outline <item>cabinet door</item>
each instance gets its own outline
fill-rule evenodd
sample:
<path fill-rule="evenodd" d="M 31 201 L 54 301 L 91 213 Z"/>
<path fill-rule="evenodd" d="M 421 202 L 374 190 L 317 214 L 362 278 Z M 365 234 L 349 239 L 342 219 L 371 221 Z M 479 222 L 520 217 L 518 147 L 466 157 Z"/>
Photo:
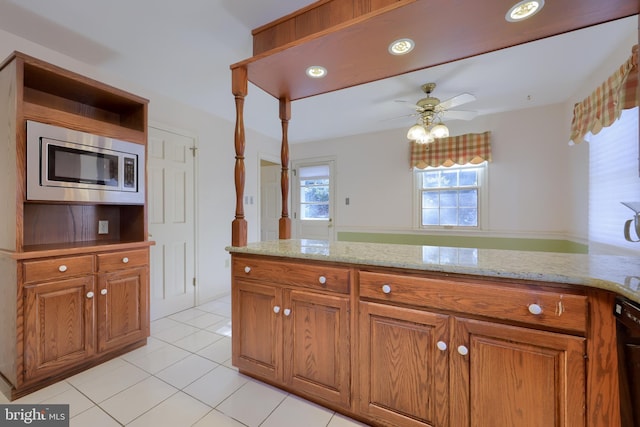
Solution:
<path fill-rule="evenodd" d="M 146 338 L 149 334 L 147 272 L 147 268 L 134 268 L 99 275 L 98 297 L 98 350 L 102 352 L 123 346 Z"/>
<path fill-rule="evenodd" d="M 350 407 L 350 356 L 349 299 L 343 296 L 329 295 L 306 291 L 289 290 L 284 293 L 283 315 L 284 337 L 284 379 L 286 384 L 296 390 L 308 393 L 344 407 Z"/>
<path fill-rule="evenodd" d="M 24 332 L 24 356 L 25 380 L 52 375 L 74 364 L 84 361 L 94 353 L 94 280 L 92 275 L 83 277 L 26 286 L 24 288 L 25 307 Z"/>
<path fill-rule="evenodd" d="M 454 348 L 451 355 L 452 373 L 452 394 L 457 398 L 451 400 L 451 425 L 479 427 L 585 427 L 585 339 L 573 336 L 472 320 L 456 319 Z"/>
<path fill-rule="evenodd" d="M 360 346 L 359 351 L 360 367 L 360 410 L 368 416 L 399 426 L 436 426 L 440 427 L 449 425 L 448 414 L 448 366 L 449 316 L 368 302 L 360 302 Z"/>
<path fill-rule="evenodd" d="M 232 297 L 232 364 L 242 370 L 268 380 L 282 382 L 282 296 L 282 290 L 275 286 L 254 284 L 237 280 L 233 282 Z"/>

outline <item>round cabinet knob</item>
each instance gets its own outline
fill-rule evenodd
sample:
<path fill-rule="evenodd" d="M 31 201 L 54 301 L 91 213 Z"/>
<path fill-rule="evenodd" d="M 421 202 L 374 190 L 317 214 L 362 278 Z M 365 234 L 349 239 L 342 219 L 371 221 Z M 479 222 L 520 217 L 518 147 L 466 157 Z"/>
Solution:
<path fill-rule="evenodd" d="M 536 304 L 530 304 L 528 307 L 529 312 L 534 315 L 538 315 L 542 314 L 543 311 L 540 305 Z"/>
<path fill-rule="evenodd" d="M 280 312 L 281 308 L 278 306 L 274 306 L 273 309 L 274 313 L 278 314 Z"/>
<path fill-rule="evenodd" d="M 442 351 L 448 350 L 447 349 L 447 344 L 443 341 L 438 341 L 437 344 L 437 348 Z"/>
<path fill-rule="evenodd" d="M 463 345 L 460 345 L 457 349 L 459 354 L 465 356 L 469 353 L 469 351 L 467 347 Z"/>
<path fill-rule="evenodd" d="M 122 257 L 122 262 L 126 264 L 129 262 L 129 258 L 128 257 L 124 257 L 123 259 Z"/>
<path fill-rule="evenodd" d="M 291 309 L 288 309 L 288 308 L 284 310 L 284 315 L 286 316 L 290 316 L 291 312 Z"/>
<path fill-rule="evenodd" d="M 100 291 L 101 295 L 106 295 L 108 293 L 107 289 L 103 289 Z"/>
<path fill-rule="evenodd" d="M 248 274 L 249 272 L 250 274 L 251 268 L 252 267 L 247 266 L 244 268 L 244 272 Z"/>
<path fill-rule="evenodd" d="M 383 293 L 388 294 L 391 292 L 391 287 L 387 284 L 386 284 L 382 286 L 382 289 Z"/>
<path fill-rule="evenodd" d="M 327 280 L 325 276 L 320 276 L 318 280 L 321 285 L 322 283 L 322 285 L 326 284 Z"/>
<path fill-rule="evenodd" d="M 89 300 L 90 299 L 94 297 L 94 293 L 90 291 L 90 293 L 89 291 L 86 295 L 86 296 Z"/>
<path fill-rule="evenodd" d="M 65 265 L 60 265 L 58 268 L 59 271 L 62 272 L 66 272 L 67 270 L 67 266 Z"/>

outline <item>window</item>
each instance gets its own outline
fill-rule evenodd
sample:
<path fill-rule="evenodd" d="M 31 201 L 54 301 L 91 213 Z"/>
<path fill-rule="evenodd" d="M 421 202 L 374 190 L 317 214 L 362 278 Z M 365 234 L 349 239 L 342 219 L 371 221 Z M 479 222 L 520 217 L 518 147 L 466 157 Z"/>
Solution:
<path fill-rule="evenodd" d="M 416 194 L 419 208 L 418 221 L 419 228 L 457 227 L 464 228 L 480 228 L 481 206 L 485 187 L 484 182 L 486 174 L 486 162 L 479 165 L 466 165 L 462 166 L 429 168 L 415 171 Z"/>
<path fill-rule="evenodd" d="M 305 220 L 326 220 L 330 218 L 330 208 L 329 204 L 330 186 L 330 170 L 328 165 L 317 165 L 315 166 L 300 167 L 299 172 L 300 198 L 300 219 Z"/>

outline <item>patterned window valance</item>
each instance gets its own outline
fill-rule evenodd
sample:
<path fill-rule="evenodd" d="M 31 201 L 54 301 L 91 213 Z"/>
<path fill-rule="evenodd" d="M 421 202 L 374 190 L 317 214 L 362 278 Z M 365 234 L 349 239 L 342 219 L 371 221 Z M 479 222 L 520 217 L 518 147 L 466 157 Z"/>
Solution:
<path fill-rule="evenodd" d="M 445 166 L 449 167 L 455 164 L 462 165 L 469 163 L 476 164 L 492 160 L 491 155 L 490 132 L 489 131 L 479 134 L 467 134 L 439 139 L 432 143 L 428 144 L 421 144 L 411 140 L 411 162 L 410 166 L 422 169 L 429 167 Z"/>
<path fill-rule="evenodd" d="M 638 80 L 638 44 L 632 48 L 632 55 L 624 64 L 588 97 L 579 103 L 575 104 L 574 108 L 570 140 L 579 144 L 589 132 L 596 134 L 604 127 L 608 127 L 619 118 L 623 109 L 630 109 L 639 105 L 640 94 Z"/>

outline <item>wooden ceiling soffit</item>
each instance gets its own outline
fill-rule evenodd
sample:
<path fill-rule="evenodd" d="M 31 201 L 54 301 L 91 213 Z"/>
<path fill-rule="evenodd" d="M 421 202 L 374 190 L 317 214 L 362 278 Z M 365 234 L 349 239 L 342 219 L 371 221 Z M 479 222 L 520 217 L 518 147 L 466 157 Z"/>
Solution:
<path fill-rule="evenodd" d="M 350 87 L 454 61 L 638 14 L 640 7 L 638 0 L 575 0 L 547 1 L 543 9 L 531 19 L 516 23 L 508 23 L 504 17 L 511 2 L 502 0 L 406 0 L 402 1 L 380 0 L 331 0 L 318 2 L 253 31 L 256 54 L 247 60 L 231 65 L 231 68 L 246 67 L 249 81 L 276 98 L 295 100 Z M 388 53 L 388 45 L 393 41 L 404 37 L 413 39 L 416 43 L 414 50 L 406 56 L 393 56 Z M 304 72 L 310 65 L 321 65 L 329 71 L 323 79 L 309 79 Z M 307 27 L 308 36 L 302 31 L 296 32 L 295 20 L 315 23 Z M 371 8 L 369 12 L 362 8 L 368 4 Z"/>
<path fill-rule="evenodd" d="M 255 56 L 268 51 L 302 39 L 308 36 L 332 29 L 338 26 L 374 13 L 378 13 L 416 1 L 417 0 L 321 0 L 252 31 L 253 39 L 253 55 Z"/>

